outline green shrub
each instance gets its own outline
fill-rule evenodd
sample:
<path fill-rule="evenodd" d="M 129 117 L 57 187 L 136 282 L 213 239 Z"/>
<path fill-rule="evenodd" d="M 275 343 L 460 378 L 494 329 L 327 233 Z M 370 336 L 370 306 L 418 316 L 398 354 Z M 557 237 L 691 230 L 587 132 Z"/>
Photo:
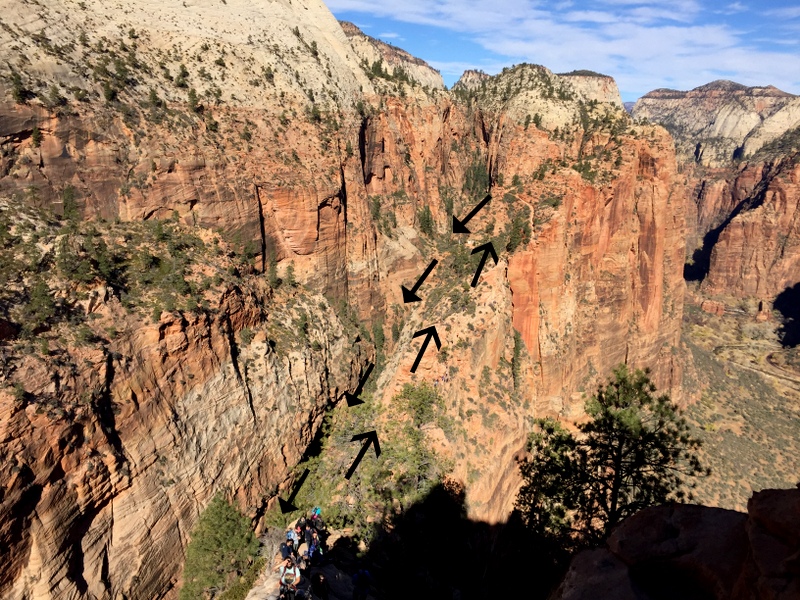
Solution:
<path fill-rule="evenodd" d="M 426 205 L 418 214 L 419 224 L 421 232 L 432 238 L 434 231 L 434 222 L 430 207 Z"/>
<path fill-rule="evenodd" d="M 442 401 L 435 389 L 430 386 L 426 381 L 421 384 L 416 386 L 409 384 L 405 384 L 398 398 L 406 402 L 413 419 L 414 425 L 418 427 L 434 421 L 436 407 L 441 405 Z"/>
<path fill-rule="evenodd" d="M 191 540 L 187 548 L 186 560 L 183 575 L 184 584 L 179 596 L 181 600 L 194 600 L 204 597 L 204 593 L 211 588 L 223 589 L 231 573 L 244 573 L 257 554 L 259 545 L 252 532 L 249 521 L 222 497 L 218 495 L 211 502 L 201 516 L 191 535 Z"/>

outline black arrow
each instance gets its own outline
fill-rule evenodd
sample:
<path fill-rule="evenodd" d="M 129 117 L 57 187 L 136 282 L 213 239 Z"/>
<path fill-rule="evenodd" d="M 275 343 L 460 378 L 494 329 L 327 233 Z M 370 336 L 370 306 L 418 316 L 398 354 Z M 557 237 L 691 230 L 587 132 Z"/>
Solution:
<path fill-rule="evenodd" d="M 485 265 L 488 256 L 491 255 L 496 265 L 498 262 L 498 257 L 492 243 L 490 242 L 477 247 L 470 253 L 474 255 L 482 250 L 484 253 L 481 258 L 476 272 L 471 284 L 471 287 L 476 287 L 478 283 L 480 275 Z"/>
<path fill-rule="evenodd" d="M 469 234 L 470 230 L 465 226 L 491 199 L 491 195 L 487 194 L 485 198 L 462 220 L 460 220 L 453 215 L 453 233 Z"/>
<path fill-rule="evenodd" d="M 349 480 L 357 467 L 366 453 L 370 444 L 374 445 L 376 457 L 379 457 L 381 452 L 377 434 L 375 430 L 365 433 L 354 435 L 351 442 L 363 439 L 366 440 L 355 459 L 352 465 L 344 477 Z"/>
<path fill-rule="evenodd" d="M 373 363 L 369 363 L 364 374 L 360 380 L 358 385 L 354 393 L 345 392 L 345 395 L 349 408 L 363 403 L 363 401 L 358 397 L 362 390 L 368 378 L 374 367 Z"/>
<path fill-rule="evenodd" d="M 433 259 L 416 283 L 410 290 L 404 286 L 401 286 L 403 295 L 404 303 L 416 302 L 421 301 L 421 298 L 416 295 L 416 292 L 439 261 Z"/>
<path fill-rule="evenodd" d="M 280 498 L 278 498 L 282 514 L 286 514 L 298 510 L 298 508 L 293 505 L 293 503 L 298 493 L 309 473 L 309 469 L 305 469 L 289 498 L 287 502 Z"/>
<path fill-rule="evenodd" d="M 415 332 L 412 337 L 415 338 L 419 336 L 427 334 L 426 338 L 424 340 L 414 363 L 411 369 L 411 373 L 415 372 L 428 345 L 432 337 L 433 338 L 438 349 L 441 349 L 441 343 L 435 327 L 434 325 L 425 329 Z"/>

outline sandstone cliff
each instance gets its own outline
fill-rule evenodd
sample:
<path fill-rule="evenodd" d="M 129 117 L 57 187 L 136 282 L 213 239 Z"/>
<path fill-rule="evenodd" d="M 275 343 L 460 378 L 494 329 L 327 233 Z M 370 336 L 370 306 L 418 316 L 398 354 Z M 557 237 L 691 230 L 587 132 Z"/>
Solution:
<path fill-rule="evenodd" d="M 634 119 L 644 119 L 664 125 L 675 136 L 678 159 L 683 162 L 696 162 L 705 166 L 716 167 L 728 166 L 734 161 L 752 155 L 762 146 L 800 123 L 800 101 L 794 96 L 772 86 L 760 87 L 748 87 L 729 81 L 715 81 L 686 92 L 664 89 L 651 91 L 637 101 L 632 112 Z"/>
<path fill-rule="evenodd" d="M 126 331 L 85 351 L 59 343 L 59 353 L 76 356 L 74 367 L 25 355 L 4 342 L 12 367 L 3 380 L 25 394 L 4 393 L 2 456 L 18 456 L 2 473 L 1 530 L 14 556 L 0 576 L 0 589 L 14 597 L 159 597 L 173 595 L 188 531 L 217 491 L 236 498 L 256 524 L 275 497 L 342 391 L 354 388 L 360 368 L 375 351 L 353 340 L 385 337 L 386 364 L 378 379 L 377 403 L 386 403 L 407 380 L 438 381 L 454 429 L 426 428 L 427 442 L 452 460 L 454 476 L 466 482 L 470 516 L 496 521 L 506 517 L 519 482 L 513 458 L 523 449 L 531 418 L 548 414 L 580 419 L 584 397 L 621 361 L 652 369 L 658 388 L 680 396 L 681 370 L 676 358 L 683 299 L 683 208 L 671 141 L 660 127 L 634 125 L 621 107 L 613 81 L 595 76 L 561 76 L 528 64 L 504 71 L 464 97 L 367 72 L 344 31 L 320 2 L 279 2 L 256 6 L 233 0 L 214 8 L 132 2 L 123 15 L 90 0 L 79 8 L 52 2 L 33 17 L 24 3 L 5 0 L 2 33 L 6 99 L 0 108 L 0 191 L 18 203 L 122 223 L 174 218 L 189 231 L 221 230 L 239 250 L 249 247 L 255 268 L 207 298 L 216 308 L 196 315 L 186 307 L 164 310 L 156 324 L 119 315 L 117 295 L 102 295 L 96 325 Z M 442 259 L 422 306 L 403 307 L 400 285 L 410 285 L 433 256 Z M 470 225 L 475 235 L 459 242 L 450 236 L 451 214 L 465 214 L 490 188 L 494 200 Z M 492 239 L 502 257 L 472 291 L 473 247 Z M 419 346 L 414 331 L 436 324 L 447 352 L 428 351 L 414 377 L 408 371 Z M 291 266 L 303 288 L 274 297 L 262 280 L 274 262 L 284 278 Z M 366 332 L 344 334 L 349 311 L 367 325 Z M 78 412 L 79 391 L 89 385 L 99 396 Z M 250 345 L 236 342 L 244 327 L 255 334 Z M 26 295 L 33 289 L 33 277 L 15 282 Z M 19 317 L 11 308 L 3 320 L 17 327 Z M 35 413 L 47 401 L 53 417 Z M 72 378 L 67 392 L 56 382 Z"/>
<path fill-rule="evenodd" d="M 800 569 L 798 565 L 800 542 L 800 490 L 765 490 L 752 495 L 746 514 L 700 506 L 678 505 L 648 508 L 624 521 L 612 534 L 606 548 L 583 552 L 575 557 L 565 579 L 553 598 L 590 600 L 595 598 L 644 599 L 670 597 L 696 597 L 735 600 L 749 598 L 770 598 L 788 600 L 800 596 Z"/>
<path fill-rule="evenodd" d="M 702 293 L 720 297 L 755 298 L 768 302 L 798 281 L 796 248 L 800 242 L 796 228 L 797 198 L 795 165 L 798 148 L 794 142 L 799 118 L 797 98 L 771 86 L 750 88 L 731 82 L 717 81 L 688 92 L 656 89 L 638 101 L 633 112 L 634 118 L 645 118 L 664 125 L 674 137 L 679 161 L 687 183 L 687 275 L 690 280 L 701 281 Z"/>

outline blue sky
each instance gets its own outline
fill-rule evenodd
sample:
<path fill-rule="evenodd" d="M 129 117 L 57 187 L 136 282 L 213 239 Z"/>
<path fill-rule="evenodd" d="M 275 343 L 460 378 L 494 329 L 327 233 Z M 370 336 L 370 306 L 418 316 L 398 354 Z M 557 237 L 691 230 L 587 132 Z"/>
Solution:
<path fill-rule="evenodd" d="M 589 69 L 614 76 L 625 101 L 632 101 L 650 90 L 662 87 L 687 90 L 717 79 L 729 79 L 748 85 L 772 85 L 791 93 L 800 94 L 800 3 L 777 0 L 756 2 L 743 1 L 677 0 L 670 2 L 639 0 L 569 1 L 505 0 L 406 0 L 396 3 L 379 3 L 369 0 L 323 0 L 337 18 L 354 22 L 367 34 L 403 48 L 440 70 L 449 88 L 466 68 L 477 68 L 494 75 L 504 67 L 523 62 L 541 64 L 556 72 Z"/>

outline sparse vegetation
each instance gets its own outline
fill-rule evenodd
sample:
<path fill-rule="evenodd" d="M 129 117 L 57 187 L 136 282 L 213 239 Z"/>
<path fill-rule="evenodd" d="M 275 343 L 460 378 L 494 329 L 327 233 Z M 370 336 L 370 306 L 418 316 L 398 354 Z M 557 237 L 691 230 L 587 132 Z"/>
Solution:
<path fill-rule="evenodd" d="M 221 496 L 216 496 L 206 508 L 192 532 L 190 542 L 187 547 L 183 578 L 184 583 L 179 596 L 181 600 L 194 600 L 202 597 L 210 591 L 225 592 L 231 581 L 231 574 L 237 577 L 256 570 L 252 566 L 256 560 L 259 545 L 251 529 L 249 521 Z"/>

